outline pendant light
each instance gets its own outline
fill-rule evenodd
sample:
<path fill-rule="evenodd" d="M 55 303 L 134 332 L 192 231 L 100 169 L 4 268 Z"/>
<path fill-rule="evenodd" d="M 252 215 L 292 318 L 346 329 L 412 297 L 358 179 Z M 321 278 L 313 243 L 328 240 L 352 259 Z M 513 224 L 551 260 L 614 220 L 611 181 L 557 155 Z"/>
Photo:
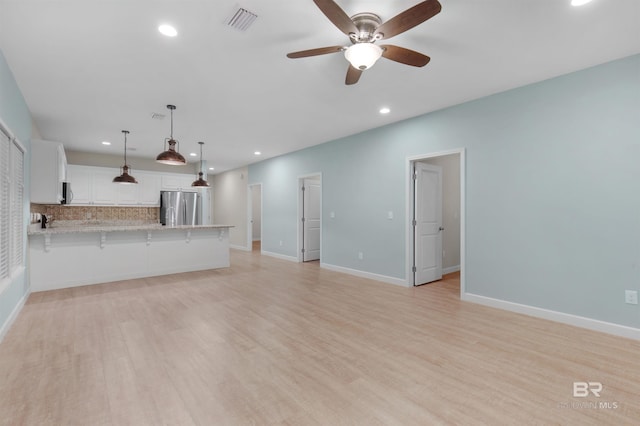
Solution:
<path fill-rule="evenodd" d="M 133 176 L 129 175 L 129 167 L 127 164 L 127 159 L 126 155 L 127 147 L 127 136 L 130 132 L 127 130 L 121 130 L 124 135 L 124 165 L 121 169 L 122 173 L 121 175 L 114 178 L 113 181 L 114 183 L 127 184 L 138 184 L 137 180 Z"/>
<path fill-rule="evenodd" d="M 171 132 L 170 137 L 168 141 L 169 149 L 163 152 L 157 156 L 156 161 L 160 163 L 171 165 L 185 165 L 186 161 L 184 157 L 174 149 L 177 142 L 173 137 L 173 112 L 177 107 L 173 105 L 167 105 L 167 107 L 171 112 Z M 166 138 L 164 142 L 167 142 Z"/>
<path fill-rule="evenodd" d="M 198 174 L 198 179 L 191 184 L 192 187 L 208 187 L 210 186 L 208 182 L 207 181 L 203 179 L 203 167 L 202 152 L 202 148 L 204 144 L 204 142 L 197 142 L 200 146 L 200 170 Z"/>

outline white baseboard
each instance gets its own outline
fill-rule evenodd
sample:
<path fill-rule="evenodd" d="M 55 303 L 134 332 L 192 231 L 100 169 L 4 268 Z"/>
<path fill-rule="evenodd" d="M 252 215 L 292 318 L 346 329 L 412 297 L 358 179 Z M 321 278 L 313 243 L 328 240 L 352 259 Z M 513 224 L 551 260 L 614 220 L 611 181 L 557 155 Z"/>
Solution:
<path fill-rule="evenodd" d="M 29 288 L 20 300 L 5 322 L 0 328 L 0 344 L 8 331 L 22 309 L 31 292 Z"/>
<path fill-rule="evenodd" d="M 444 275 L 460 271 L 461 269 L 460 265 L 456 265 L 451 267 L 443 268 L 442 272 L 443 274 Z"/>
<path fill-rule="evenodd" d="M 607 322 L 579 316 L 521 304 L 487 297 L 469 293 L 464 293 L 461 298 L 462 300 L 480 304 L 517 313 L 523 314 L 544 319 L 579 327 L 632 339 L 640 340 L 640 329 Z"/>
<path fill-rule="evenodd" d="M 231 244 L 228 246 L 232 249 L 240 250 L 245 251 L 252 251 L 252 249 L 248 247 L 236 245 Z"/>
<path fill-rule="evenodd" d="M 264 255 L 280 259 L 294 262 L 298 262 L 298 258 L 294 256 L 290 256 L 268 251 L 261 251 L 261 254 Z"/>
<path fill-rule="evenodd" d="M 400 286 L 406 287 L 410 287 L 407 282 L 403 279 L 396 278 L 354 269 L 339 266 L 325 263 L 321 263 L 320 265 L 322 269 L 323 268 L 356 276 L 383 282 Z"/>

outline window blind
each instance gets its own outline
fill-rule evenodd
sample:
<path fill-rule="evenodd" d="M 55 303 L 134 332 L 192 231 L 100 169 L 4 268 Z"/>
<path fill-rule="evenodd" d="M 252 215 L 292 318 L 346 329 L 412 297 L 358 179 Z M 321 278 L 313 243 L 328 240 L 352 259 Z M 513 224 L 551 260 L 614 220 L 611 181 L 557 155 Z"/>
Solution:
<path fill-rule="evenodd" d="M 18 267 L 23 265 L 23 245 L 25 228 L 24 227 L 24 209 L 23 205 L 24 185 L 24 154 L 21 148 L 15 142 L 11 144 L 12 158 L 11 176 L 10 180 L 12 193 L 11 202 L 11 238 L 12 244 L 10 248 L 12 261 L 11 265 L 11 269 Z"/>
<path fill-rule="evenodd" d="M 10 170 L 9 166 L 10 152 L 10 141 L 8 136 L 0 130 L 0 282 L 9 276 L 9 250 L 10 238 L 9 234 L 10 224 Z"/>

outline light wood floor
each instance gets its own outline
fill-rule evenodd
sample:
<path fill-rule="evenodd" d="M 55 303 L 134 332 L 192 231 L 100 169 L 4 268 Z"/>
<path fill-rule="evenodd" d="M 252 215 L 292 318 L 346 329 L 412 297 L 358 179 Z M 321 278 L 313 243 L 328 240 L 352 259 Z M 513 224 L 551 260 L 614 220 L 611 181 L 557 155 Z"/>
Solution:
<path fill-rule="evenodd" d="M 262 256 L 258 253 L 232 251 L 232 268 L 159 277 L 32 294 L 0 347 L 0 425 L 304 425 L 561 424 L 632 425 L 640 420 L 640 342 L 562 325 L 459 301 L 458 276 L 412 290 L 320 269 L 317 264 L 299 264 Z M 602 382 L 602 397 L 574 398 L 572 394 L 575 381 Z"/>

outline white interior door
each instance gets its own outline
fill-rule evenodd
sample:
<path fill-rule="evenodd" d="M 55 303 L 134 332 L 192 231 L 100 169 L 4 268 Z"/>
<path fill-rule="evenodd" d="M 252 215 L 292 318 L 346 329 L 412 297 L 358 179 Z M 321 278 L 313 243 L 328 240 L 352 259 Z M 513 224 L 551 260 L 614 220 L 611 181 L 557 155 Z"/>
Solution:
<path fill-rule="evenodd" d="M 417 162 L 415 163 L 414 196 L 414 285 L 419 285 L 442 279 L 442 170 L 440 166 Z"/>
<path fill-rule="evenodd" d="M 303 248 L 302 255 L 303 261 L 320 260 L 321 219 L 321 185 L 320 180 L 314 179 L 305 179 L 302 190 L 303 194 Z"/>
<path fill-rule="evenodd" d="M 252 241 L 261 241 L 261 185 L 251 185 L 251 195 L 252 199 L 251 208 Z"/>

